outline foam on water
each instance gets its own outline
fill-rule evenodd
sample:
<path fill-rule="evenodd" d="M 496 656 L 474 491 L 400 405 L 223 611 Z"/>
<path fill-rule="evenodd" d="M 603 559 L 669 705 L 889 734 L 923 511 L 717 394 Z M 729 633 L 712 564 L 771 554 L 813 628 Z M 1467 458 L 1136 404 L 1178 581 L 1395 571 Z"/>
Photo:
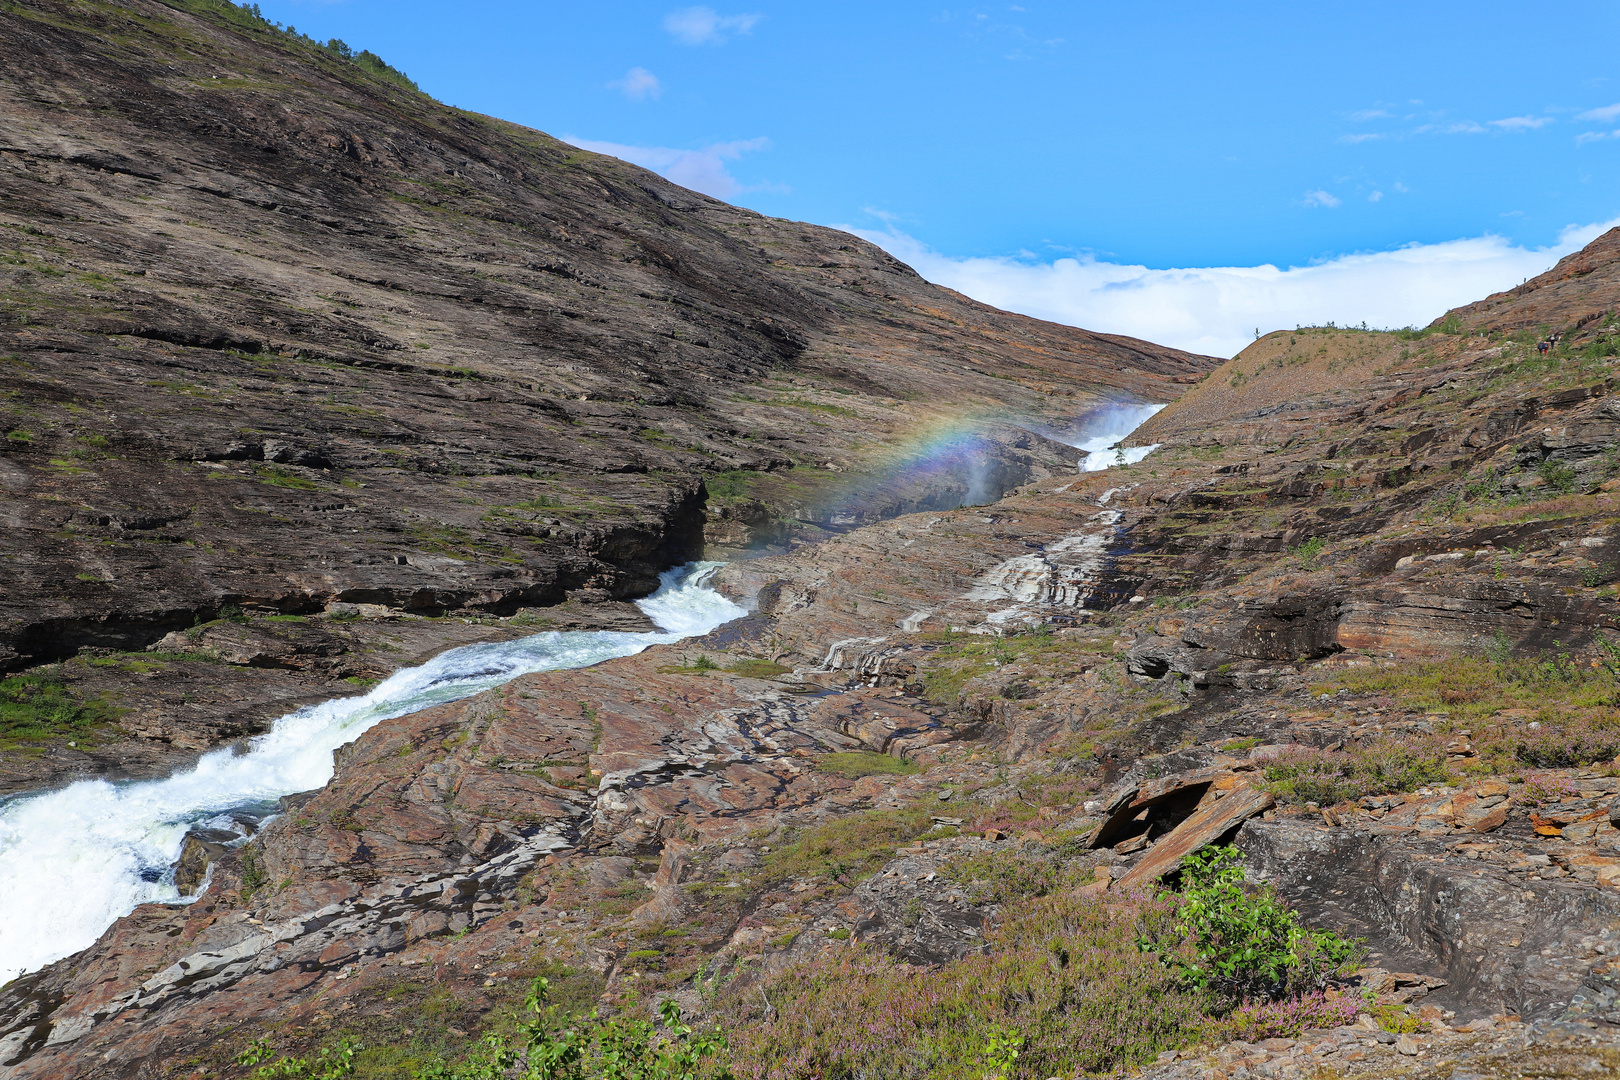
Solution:
<path fill-rule="evenodd" d="M 118 918 L 145 902 L 182 902 L 171 873 L 188 829 L 201 824 L 224 824 L 223 811 L 258 806 L 269 810 L 281 796 L 322 787 L 333 775 L 332 751 L 383 720 L 475 694 L 525 673 L 582 667 L 709 631 L 745 612 L 708 586 L 719 563 L 694 563 L 662 574 L 660 590 L 637 604 L 663 632 L 548 632 L 513 641 L 473 645 L 446 651 L 421 666 L 398 671 L 363 696 L 335 699 L 282 716 L 268 732 L 245 745 L 205 753 L 191 769 L 163 779 L 131 782 L 81 781 L 55 791 L 16 796 L 0 804 L 0 983 L 89 946 Z"/>
<path fill-rule="evenodd" d="M 1081 466 L 1083 471 L 1101 471 L 1115 465 L 1137 463 L 1157 448 L 1158 444 L 1129 448 L 1117 448 L 1118 444 L 1149 418 L 1164 408 L 1164 404 L 1145 404 L 1141 405 L 1114 405 L 1093 416 L 1079 433 L 1058 439 L 1090 454 Z"/>

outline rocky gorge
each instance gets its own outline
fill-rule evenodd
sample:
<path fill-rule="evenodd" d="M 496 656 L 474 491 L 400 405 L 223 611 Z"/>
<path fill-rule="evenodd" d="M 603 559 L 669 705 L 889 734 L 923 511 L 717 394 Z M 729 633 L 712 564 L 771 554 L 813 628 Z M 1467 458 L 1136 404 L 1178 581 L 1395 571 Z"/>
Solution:
<path fill-rule="evenodd" d="M 8 761 L 0 784 L 13 791 L 86 769 L 160 772 L 209 745 L 255 733 L 276 715 L 470 639 L 460 619 L 526 618 L 533 627 L 611 627 L 640 617 L 622 602 L 652 591 L 660 570 L 710 551 L 790 545 L 898 512 L 957 504 L 1073 467 L 1078 452 L 1031 429 L 1058 431 L 1112 400 L 1166 401 L 1214 360 L 1006 314 L 929 284 L 878 249 L 841 232 L 760 217 L 525 128 L 442 106 L 410 87 L 226 3 L 12 4 L 3 12 L 7 67 L 0 84 L 0 364 L 7 587 L 0 596 L 0 668 L 20 670 L 56 662 L 82 698 L 116 698 L 135 737 Z M 126 660 L 177 632 L 199 647 Z M 944 452 L 964 468 L 910 468 Z"/>
<path fill-rule="evenodd" d="M 191 902 L 137 905 L 90 946 L 0 988 L 0 1077 L 240 1076 L 347 1044 L 354 1075 L 412 1077 L 512 1028 L 535 976 L 571 1011 L 643 1017 L 662 999 L 730 1034 L 745 1075 L 887 1075 L 892 1062 L 839 1027 L 864 1011 L 888 1015 L 896 1044 L 928 1028 L 872 980 L 1066 978 L 1069 958 L 1031 911 L 1060 914 L 1071 937 L 1125 933 L 1196 855 L 1230 844 L 1250 881 L 1288 900 L 1307 925 L 1364 940 L 1366 957 L 1307 1021 L 1247 1028 L 1168 1024 L 1143 992 L 1121 1014 L 1137 1035 L 1080 1058 L 1068 1022 L 1115 973 L 1005 995 L 951 1021 L 984 1047 L 1021 1024 L 1013 1058 L 950 1058 L 977 1076 L 1136 1073 L 1159 1078 L 1608 1076 L 1620 1061 L 1620 625 L 1620 229 L 1517 288 L 1403 333 L 1317 327 L 1267 335 L 1226 363 L 998 313 L 935 287 L 847 235 L 753 216 L 527 130 L 454 111 L 224 4 L 8 4 L 3 210 L 16 246 L 6 293 L 9 665 L 102 712 L 67 736 L 18 738 L 3 753 L 12 790 L 87 773 L 157 776 L 286 712 L 475 641 L 510 642 L 543 631 L 645 632 L 656 573 L 702 555 L 729 560 L 709 581 L 738 617 L 591 667 L 521 673 L 483 692 L 382 718 L 332 753 L 332 779 L 221 835 L 193 831 L 173 876 Z M 1158 447 L 1136 463 L 1087 472 L 1056 433 L 1099 405 L 1169 401 L 1129 441 Z M 1130 976 L 1164 987 L 1153 959 Z"/>

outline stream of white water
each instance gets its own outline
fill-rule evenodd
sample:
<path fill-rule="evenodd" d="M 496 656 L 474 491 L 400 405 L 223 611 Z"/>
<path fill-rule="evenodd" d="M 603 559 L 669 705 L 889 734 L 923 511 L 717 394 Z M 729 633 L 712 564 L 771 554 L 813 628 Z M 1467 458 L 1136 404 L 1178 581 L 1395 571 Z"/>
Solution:
<path fill-rule="evenodd" d="M 1113 405 L 1096 417 L 1089 419 L 1083 430 L 1076 435 L 1058 439 L 1088 452 L 1089 456 L 1081 465 L 1082 471 L 1100 471 L 1116 465 L 1134 464 L 1146 458 L 1159 444 L 1119 449 L 1117 445 L 1148 419 L 1164 408 L 1164 404 Z"/>
<path fill-rule="evenodd" d="M 383 720 L 466 697 L 530 672 L 582 667 L 707 632 L 745 613 L 708 585 L 720 563 L 698 562 L 663 573 L 659 590 L 637 604 L 663 632 L 548 632 L 516 640 L 454 648 L 419 666 L 398 671 L 364 695 L 334 699 L 287 714 L 248 744 L 208 752 L 191 769 L 162 779 L 119 782 L 89 779 L 49 792 L 20 795 L 0 804 L 0 983 L 90 946 L 114 921 L 144 902 L 181 902 L 172 871 L 188 828 L 230 828 L 232 809 L 272 813 L 280 796 L 322 787 L 333 775 L 332 751 Z"/>

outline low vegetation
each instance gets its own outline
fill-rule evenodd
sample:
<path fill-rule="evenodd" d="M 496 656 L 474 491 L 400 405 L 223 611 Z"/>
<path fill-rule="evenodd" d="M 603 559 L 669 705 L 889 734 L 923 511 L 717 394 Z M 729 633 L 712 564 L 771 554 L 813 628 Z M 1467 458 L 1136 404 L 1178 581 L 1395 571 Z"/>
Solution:
<path fill-rule="evenodd" d="M 117 711 L 101 699 L 80 699 L 60 677 L 47 674 L 23 674 L 0 679 L 0 742 L 80 736 L 87 735 L 98 726 L 116 719 Z"/>
<path fill-rule="evenodd" d="M 514 1034 L 492 1033 L 460 1062 L 432 1062 L 418 1073 L 420 1080 L 672 1080 L 723 1079 L 731 1075 L 722 1062 L 726 1054 L 726 1039 L 716 1032 L 698 1032 L 682 1021 L 679 1006 L 669 998 L 660 1004 L 661 1029 L 650 1020 L 630 1017 L 599 1019 L 594 1012 L 586 1017 L 569 1017 L 548 1001 L 550 983 L 543 977 L 535 980 L 526 1002 L 527 1015 Z"/>
<path fill-rule="evenodd" d="M 814 760 L 817 769 L 850 779 L 879 774 L 910 775 L 919 772 L 918 766 L 899 757 L 870 751 L 852 751 L 825 754 Z"/>
<path fill-rule="evenodd" d="M 1184 984 L 1214 993 L 1228 1009 L 1255 1001 L 1274 1002 L 1322 993 L 1357 970 L 1365 954 L 1359 945 L 1330 932 L 1302 927 L 1297 914 L 1280 901 L 1271 885 L 1247 885 L 1240 855 L 1232 848 L 1210 848 L 1188 857 L 1181 872 L 1182 882 L 1171 933 L 1145 937 L 1141 944 L 1151 951 L 1163 950 L 1165 941 L 1180 947 L 1164 951 L 1165 962 L 1179 973 Z"/>
<path fill-rule="evenodd" d="M 760 658 L 743 658 L 725 666 L 726 671 L 748 678 L 763 679 L 772 679 L 794 672 L 792 668 L 773 661 Z"/>
<path fill-rule="evenodd" d="M 1263 774 L 1269 789 L 1285 802 L 1312 802 L 1329 805 L 1377 794 L 1411 791 L 1428 784 L 1443 783 L 1450 779 L 1444 746 L 1437 739 L 1423 738 L 1380 738 L 1339 751 L 1300 747 L 1280 754 L 1264 765 Z"/>
<path fill-rule="evenodd" d="M 764 875 L 766 879 L 780 881 L 794 878 L 825 877 L 848 885 L 871 874 L 890 858 L 898 847 L 932 830 L 935 825 L 926 807 L 909 807 L 904 809 L 875 811 L 849 815 L 801 833 L 766 856 Z"/>
<path fill-rule="evenodd" d="M 1440 734 L 1465 733 L 1472 755 L 1451 765 L 1464 774 L 1511 774 L 1526 768 L 1570 768 L 1611 761 L 1620 755 L 1620 670 L 1613 646 L 1606 646 L 1602 658 L 1580 658 L 1561 650 L 1521 656 L 1509 656 L 1506 641 L 1491 641 L 1480 655 L 1349 671 L 1336 684 L 1354 692 L 1384 695 L 1396 706 L 1436 717 Z M 1301 753 L 1277 760 L 1266 772 L 1281 793 L 1321 802 L 1331 801 L 1330 788 L 1351 799 L 1355 790 L 1389 784 L 1383 791 L 1407 791 L 1423 784 L 1445 781 L 1443 751 L 1438 742 L 1408 739 L 1403 742 L 1375 741 L 1363 747 L 1346 747 L 1344 754 Z"/>
<path fill-rule="evenodd" d="M 1218 851 L 1189 864 L 1180 893 L 1107 899 L 1079 895 L 1053 863 L 1011 889 L 1036 894 L 1008 904 L 983 953 L 931 969 L 906 965 L 875 949 L 857 946 L 792 969 L 759 991 L 737 994 L 726 1017 L 736 1075 L 746 1078 L 796 1080 L 826 1077 L 951 1078 L 1077 1076 L 1138 1067 L 1166 1050 L 1217 1037 L 1265 1038 L 1349 1021 L 1360 1002 L 1340 996 L 1335 984 L 1352 973 L 1360 958 L 1360 946 L 1329 933 L 1306 930 L 1270 890 L 1246 887 L 1236 855 Z M 952 873 L 1000 877 L 1013 867 L 957 861 Z"/>

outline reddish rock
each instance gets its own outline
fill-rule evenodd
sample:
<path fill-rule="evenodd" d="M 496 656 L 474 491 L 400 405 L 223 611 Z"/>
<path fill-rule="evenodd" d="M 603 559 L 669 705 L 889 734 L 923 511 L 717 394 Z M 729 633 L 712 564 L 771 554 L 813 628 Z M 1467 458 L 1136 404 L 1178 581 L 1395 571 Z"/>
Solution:
<path fill-rule="evenodd" d="M 1144 888 L 1177 869 L 1185 858 L 1233 831 L 1251 817 L 1271 807 L 1276 799 L 1270 794 L 1241 786 L 1220 799 L 1203 806 L 1155 844 L 1118 883 L 1118 889 Z"/>

